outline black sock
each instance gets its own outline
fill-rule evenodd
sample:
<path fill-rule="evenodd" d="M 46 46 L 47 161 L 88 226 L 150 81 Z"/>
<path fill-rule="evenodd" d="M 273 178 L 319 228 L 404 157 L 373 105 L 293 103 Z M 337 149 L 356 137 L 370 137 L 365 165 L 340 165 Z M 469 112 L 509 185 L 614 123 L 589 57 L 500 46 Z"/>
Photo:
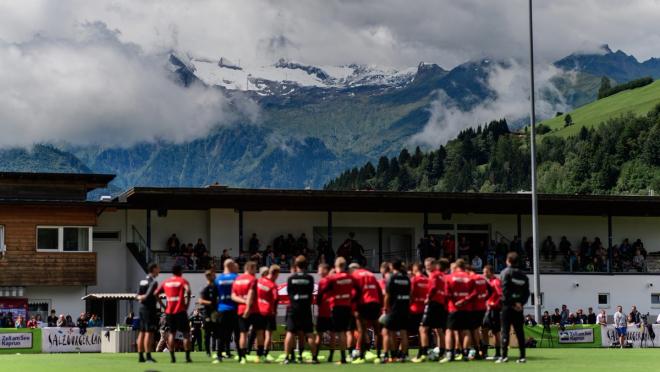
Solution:
<path fill-rule="evenodd" d="M 192 360 L 191 359 L 190 356 L 190 352 L 189 350 L 185 352 L 187 362 L 188 361 Z"/>
<path fill-rule="evenodd" d="M 153 360 L 153 359 L 150 352 L 147 352 L 146 355 L 146 359 L 149 360 Z"/>
<path fill-rule="evenodd" d="M 175 363 L 173 362 L 176 362 L 175 352 L 174 351 L 170 351 L 171 361 L 171 362 Z"/>
<path fill-rule="evenodd" d="M 238 348 L 237 351 L 239 358 L 239 362 L 243 359 L 244 355 L 243 353 L 243 349 L 242 348 Z"/>
<path fill-rule="evenodd" d="M 259 356 L 260 357 L 264 355 L 264 347 L 262 346 L 258 346 L 257 351 L 257 356 Z"/>
<path fill-rule="evenodd" d="M 139 352 L 139 361 L 144 361 L 145 359 L 144 360 L 144 356 L 143 352 Z"/>
<path fill-rule="evenodd" d="M 341 359 L 341 363 L 346 363 L 346 351 L 344 350 L 340 350 Z"/>
<path fill-rule="evenodd" d="M 264 356 L 268 356 L 270 350 L 268 349 L 264 349 Z"/>
<path fill-rule="evenodd" d="M 497 357 L 501 356 L 501 346 L 495 346 L 495 356 Z"/>
<path fill-rule="evenodd" d="M 329 353 L 328 362 L 332 362 L 334 355 L 334 351 L 335 351 L 334 349 L 330 349 Z"/>
<path fill-rule="evenodd" d="M 365 357 L 366 352 L 368 348 L 368 347 L 367 343 L 361 343 L 360 348 L 359 358 L 364 359 Z"/>

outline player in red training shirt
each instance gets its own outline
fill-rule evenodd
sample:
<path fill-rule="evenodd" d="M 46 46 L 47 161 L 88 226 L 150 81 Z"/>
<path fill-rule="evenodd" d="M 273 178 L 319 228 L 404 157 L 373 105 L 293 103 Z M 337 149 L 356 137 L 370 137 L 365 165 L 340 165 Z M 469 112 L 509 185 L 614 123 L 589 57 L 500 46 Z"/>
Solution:
<path fill-rule="evenodd" d="M 248 261 L 244 266 L 244 274 L 238 276 L 232 286 L 232 292 L 231 296 L 232 300 L 238 304 L 239 328 L 240 334 L 238 355 L 239 353 L 239 362 L 243 364 L 247 363 L 248 337 L 251 326 L 256 334 L 258 350 L 263 350 L 264 340 L 264 328 L 265 323 L 259 313 L 257 297 L 257 279 L 255 275 L 257 268 L 256 262 L 252 261 Z M 259 360 L 264 355 L 258 354 Z"/>
<path fill-rule="evenodd" d="M 408 335 L 420 335 L 420 329 L 422 325 L 423 316 L 429 288 L 429 279 L 422 270 L 422 264 L 418 263 L 412 265 L 411 289 L 410 304 L 410 311 L 408 323 Z M 419 348 L 417 357 L 413 359 L 421 359 L 422 353 L 422 348 Z M 425 335 L 427 339 L 429 337 Z"/>
<path fill-rule="evenodd" d="M 482 357 L 481 352 L 483 348 L 481 340 L 481 333 L 480 329 L 487 309 L 487 300 L 490 296 L 491 292 L 490 286 L 487 280 L 484 276 L 477 274 L 471 266 L 468 266 L 467 270 L 473 282 L 474 286 L 473 292 L 471 296 L 471 306 L 472 304 L 470 331 L 474 351 L 470 350 L 469 358 L 472 359 Z"/>
<path fill-rule="evenodd" d="M 469 350 L 470 344 L 469 329 L 470 331 L 470 312 L 472 309 L 470 298 L 474 288 L 474 284 L 469 274 L 465 271 L 466 267 L 466 263 L 462 258 L 455 261 L 455 268 L 451 274 L 445 276 L 445 283 L 447 299 L 447 306 L 448 314 L 446 338 L 445 340 L 447 349 L 446 356 L 441 361 L 441 363 L 453 362 L 455 355 L 454 347 L 463 348 L 462 357 L 467 358 L 467 354 Z M 457 344 L 453 343 L 456 338 Z"/>
<path fill-rule="evenodd" d="M 321 345 L 323 333 L 328 333 L 331 341 L 329 347 L 329 353 L 328 362 L 332 362 L 335 348 L 335 335 L 332 323 L 332 313 L 331 311 L 333 298 L 328 290 L 329 281 L 330 267 L 328 264 L 323 263 L 318 266 L 318 274 L 320 278 L 318 285 L 318 294 L 317 299 L 318 313 L 316 325 L 316 344 Z"/>
<path fill-rule="evenodd" d="M 350 330 L 350 325 L 352 316 L 352 310 L 351 305 L 355 296 L 359 296 L 359 290 L 355 281 L 347 272 L 346 261 L 343 257 L 338 257 L 335 262 L 335 273 L 329 276 L 329 282 L 327 287 L 324 291 L 319 293 L 322 297 L 328 294 L 333 298 L 331 307 L 333 328 L 337 335 L 341 356 L 341 360 L 337 363 L 342 364 L 346 364 L 346 353 L 348 333 Z"/>
<path fill-rule="evenodd" d="M 264 345 L 265 349 L 261 354 L 266 358 L 272 346 L 272 334 L 277 328 L 276 320 L 278 301 L 279 301 L 278 292 L 276 281 L 280 272 L 280 267 L 277 265 L 271 265 L 268 269 L 265 275 L 258 279 L 257 284 L 257 299 L 260 316 L 264 319 L 264 326 L 265 330 Z"/>
<path fill-rule="evenodd" d="M 170 350 L 171 362 L 175 364 L 176 360 L 175 354 L 176 344 L 175 335 L 179 332 L 183 333 L 183 342 L 186 358 L 186 362 L 192 362 L 190 355 L 190 327 L 187 312 L 191 296 L 190 286 L 187 280 L 182 277 L 182 267 L 179 265 L 174 265 L 172 269 L 173 276 L 165 280 L 157 290 L 155 294 L 158 297 L 161 293 L 165 293 L 166 304 L 165 309 L 166 321 L 170 331 L 168 342 L 168 349 Z"/>
<path fill-rule="evenodd" d="M 483 321 L 482 330 L 482 340 L 488 340 L 488 331 L 490 330 L 493 334 L 495 341 L 495 355 L 492 359 L 487 357 L 488 349 L 488 345 L 487 343 L 483 346 L 482 355 L 486 360 L 496 360 L 500 358 L 501 354 L 501 307 L 502 287 L 500 279 L 494 274 L 493 267 L 490 265 L 486 265 L 483 272 L 485 277 L 488 281 L 491 289 L 490 297 L 486 300 L 487 311 Z"/>
<path fill-rule="evenodd" d="M 375 335 L 379 335 L 380 327 L 378 320 L 381 314 L 383 299 L 383 294 L 379 283 L 375 276 L 371 271 L 361 268 L 359 264 L 350 264 L 351 270 L 349 271 L 357 284 L 360 294 L 357 300 L 357 315 L 356 320 L 358 332 L 358 343 L 360 354 L 359 358 L 353 361 L 354 364 L 359 364 L 365 362 L 365 354 L 369 346 L 368 328 L 372 328 Z M 376 339 L 375 345 L 379 344 Z M 377 353 L 380 354 L 380 349 Z"/>

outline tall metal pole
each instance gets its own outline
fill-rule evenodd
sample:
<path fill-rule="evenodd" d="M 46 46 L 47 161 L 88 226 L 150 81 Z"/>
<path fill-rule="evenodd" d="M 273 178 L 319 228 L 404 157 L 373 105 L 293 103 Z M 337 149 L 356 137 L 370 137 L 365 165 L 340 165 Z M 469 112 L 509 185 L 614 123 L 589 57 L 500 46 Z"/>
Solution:
<path fill-rule="evenodd" d="M 533 281 L 534 303 L 534 312 L 537 323 L 541 321 L 541 295 L 539 267 L 539 255 L 538 234 L 539 230 L 538 211 L 536 165 L 536 145 L 535 94 L 534 71 L 533 29 L 533 14 L 532 9 L 533 7 L 532 0 L 529 0 L 529 37 L 530 81 L 530 142 L 531 164 L 531 184 L 532 206 L 532 213 L 533 263 Z"/>

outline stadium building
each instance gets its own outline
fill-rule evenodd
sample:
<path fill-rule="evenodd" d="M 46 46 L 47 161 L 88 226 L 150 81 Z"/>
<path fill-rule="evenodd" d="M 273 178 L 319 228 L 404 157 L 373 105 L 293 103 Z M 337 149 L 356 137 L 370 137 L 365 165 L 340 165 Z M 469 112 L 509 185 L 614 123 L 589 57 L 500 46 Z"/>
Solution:
<path fill-rule="evenodd" d="M 531 235 L 530 198 L 527 194 L 438 193 L 237 189 L 214 185 L 200 188 L 135 187 L 114 198 L 87 199 L 91 191 L 104 188 L 115 176 L 98 174 L 0 173 L 0 245 L 4 251 L 0 260 L 0 305 L 27 300 L 31 312 L 45 314 L 51 309 L 74 315 L 86 310 L 102 314 L 107 326 L 124 317 L 131 307 L 130 302 L 119 303 L 122 294 L 135 292 L 138 281 L 144 277 L 147 261 L 160 262 L 165 275 L 176 259 L 167 252 L 166 242 L 174 232 L 181 243 L 194 243 L 201 238 L 216 261 L 225 249 L 234 258 L 246 250 L 253 233 L 262 241 L 262 249 L 280 235 L 307 236 L 312 249 L 323 239 L 335 250 L 351 233 L 363 247 L 367 266 L 375 270 L 381 261 L 396 259 L 416 261 L 418 241 L 426 236 L 451 236 L 458 251 L 461 240 L 472 244 L 511 241 L 517 236 L 525 238 Z M 627 308 L 634 304 L 644 313 L 658 314 L 660 306 L 660 198 L 631 196 L 540 195 L 540 240 L 550 235 L 557 245 L 565 235 L 575 249 L 583 237 L 600 238 L 607 253 L 607 267 L 601 272 L 569 272 L 561 254 L 554 260 L 541 259 L 542 307 L 549 312 L 565 303 L 570 308 L 606 308 L 611 315 L 617 303 Z M 647 252 L 642 270 L 614 267 L 614 246 L 625 240 L 641 240 Z M 205 280 L 200 272 L 190 272 L 186 274 L 196 292 Z M 96 293 L 99 300 L 82 301 L 83 296 Z"/>

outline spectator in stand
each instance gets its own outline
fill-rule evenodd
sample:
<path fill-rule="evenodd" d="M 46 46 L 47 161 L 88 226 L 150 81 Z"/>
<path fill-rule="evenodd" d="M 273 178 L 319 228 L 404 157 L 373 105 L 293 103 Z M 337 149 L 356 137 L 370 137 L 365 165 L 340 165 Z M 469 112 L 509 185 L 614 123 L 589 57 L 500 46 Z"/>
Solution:
<path fill-rule="evenodd" d="M 564 323 L 568 322 L 570 314 L 571 314 L 567 307 L 567 305 L 562 305 L 562 309 L 560 314 L 561 316 L 561 324 L 566 324 Z"/>
<path fill-rule="evenodd" d="M 634 270 L 638 272 L 644 272 L 646 267 L 645 260 L 644 256 L 642 255 L 641 251 L 638 247 L 635 251 L 635 254 L 632 260 L 632 265 Z"/>
<path fill-rule="evenodd" d="M 14 326 L 16 328 L 25 328 L 26 326 L 24 318 L 22 315 L 19 315 L 16 319 Z"/>
<path fill-rule="evenodd" d="M 627 258 L 632 258 L 633 254 L 632 246 L 630 245 L 629 240 L 629 239 L 625 238 L 619 247 L 620 254 L 621 254 L 624 259 Z"/>
<path fill-rule="evenodd" d="M 88 327 L 102 327 L 102 323 L 100 319 L 96 314 L 92 314 L 87 324 Z"/>
<path fill-rule="evenodd" d="M 629 313 L 628 318 L 629 323 L 633 323 L 637 325 L 641 324 L 641 314 L 637 309 L 636 305 L 631 306 L 631 312 Z"/>
<path fill-rule="evenodd" d="M 529 315 L 526 315 L 524 324 L 527 326 L 531 326 L 533 327 L 537 325 L 537 322 L 536 322 L 531 314 L 527 314 Z"/>
<path fill-rule="evenodd" d="M 476 255 L 472 258 L 471 263 L 471 265 L 474 271 L 481 271 L 483 267 L 483 261 L 480 256 Z"/>
<path fill-rule="evenodd" d="M 547 236 L 546 240 L 544 241 L 542 246 L 542 250 L 541 250 L 545 260 L 554 260 L 556 258 L 557 248 L 551 236 Z"/>
<path fill-rule="evenodd" d="M 289 271 L 290 267 L 289 261 L 286 255 L 282 253 L 278 260 L 276 264 L 280 266 L 281 271 Z"/>
<path fill-rule="evenodd" d="M 417 259 L 419 262 L 423 262 L 427 256 L 428 252 L 428 236 L 426 236 L 422 238 L 421 237 L 417 246 Z"/>
<path fill-rule="evenodd" d="M 586 315 L 584 314 L 582 309 L 578 309 L 575 315 L 576 321 L 575 325 L 576 324 L 588 324 L 588 320 Z"/>
<path fill-rule="evenodd" d="M 571 244 L 568 240 L 566 236 L 562 236 L 562 237 L 559 244 L 559 252 L 565 257 L 569 256 L 572 250 L 571 248 Z"/>
<path fill-rule="evenodd" d="M 67 326 L 67 322 L 65 317 L 64 314 L 60 314 L 58 319 L 56 323 L 56 327 L 65 327 Z"/>
<path fill-rule="evenodd" d="M 4 327 L 7 328 L 14 328 L 14 319 L 13 314 L 12 312 L 8 312 L 5 317 L 4 323 Z"/>
<path fill-rule="evenodd" d="M 554 325 L 560 325 L 562 322 L 562 317 L 558 308 L 555 308 L 555 310 L 552 316 L 551 317 L 553 326 Z"/>
<path fill-rule="evenodd" d="M 259 250 L 261 245 L 260 241 L 258 238 L 256 233 L 253 233 L 249 241 L 248 250 L 249 254 L 252 255 L 256 254 Z"/>
<path fill-rule="evenodd" d="M 202 239 L 203 238 L 198 238 L 197 242 L 194 247 L 193 250 L 194 255 L 198 258 L 202 256 L 204 252 L 208 252 L 207 248 Z"/>
<path fill-rule="evenodd" d="M 606 326 L 607 324 L 607 319 L 606 310 L 602 308 L 596 318 L 596 324 L 598 324 L 602 326 Z"/>
<path fill-rule="evenodd" d="M 76 325 L 73 320 L 72 316 L 69 314 L 67 314 L 65 318 L 65 327 L 75 327 Z"/>
<path fill-rule="evenodd" d="M 309 248 L 309 242 L 307 238 L 305 233 L 302 233 L 299 238 L 298 238 L 296 243 L 298 251 L 303 252 L 308 250 Z"/>
<path fill-rule="evenodd" d="M 207 250 L 206 252 L 206 250 L 202 252 L 202 254 L 197 259 L 197 270 L 199 271 L 203 271 L 208 269 L 211 267 L 212 259 L 209 255 Z"/>
<path fill-rule="evenodd" d="M 544 311 L 543 315 L 542 316 L 542 325 L 547 326 L 553 324 L 552 319 L 548 311 Z"/>
<path fill-rule="evenodd" d="M 85 312 L 81 313 L 77 320 L 76 325 L 76 326 L 82 330 L 88 327 L 88 319 L 85 313 L 83 313 Z"/>
<path fill-rule="evenodd" d="M 450 262 L 455 260 L 455 252 L 456 254 L 455 247 L 455 241 L 454 237 L 450 233 L 446 233 L 442 243 L 442 249 L 444 257 L 447 258 Z"/>
<path fill-rule="evenodd" d="M 426 257 L 432 257 L 436 259 L 440 258 L 442 254 L 441 249 L 441 247 L 434 235 L 430 235 L 429 238 L 428 246 L 429 250 L 429 255 Z"/>
<path fill-rule="evenodd" d="M 134 318 L 134 314 L 133 312 L 129 312 L 127 316 L 125 317 L 124 321 L 124 325 L 128 327 L 132 327 L 133 326 Z"/>
<path fill-rule="evenodd" d="M 565 325 L 574 325 L 579 324 L 579 320 L 574 313 L 570 313 L 567 320 L 564 324 Z"/>
<path fill-rule="evenodd" d="M 28 322 L 26 323 L 26 327 L 31 329 L 35 329 L 38 328 L 38 324 L 37 320 L 35 316 L 32 316 Z"/>
<path fill-rule="evenodd" d="M 589 307 L 588 309 L 587 320 L 587 324 L 592 324 L 592 325 L 597 323 L 597 316 L 594 312 L 592 307 Z"/>
<path fill-rule="evenodd" d="M 168 239 L 166 245 L 166 250 L 169 252 L 170 256 L 175 257 L 179 255 L 180 253 L 179 251 L 181 244 L 179 240 L 176 235 L 177 234 L 172 234 Z"/>
<path fill-rule="evenodd" d="M 534 247 L 533 239 L 532 237 L 528 237 L 524 245 L 524 257 L 527 258 L 531 258 L 533 255 L 533 245 Z"/>
<path fill-rule="evenodd" d="M 57 314 L 56 316 L 56 311 L 55 309 L 51 309 L 50 314 L 47 318 L 47 326 L 50 327 L 55 327 L 57 323 L 58 319 Z"/>
<path fill-rule="evenodd" d="M 639 250 L 641 255 L 646 259 L 647 255 L 647 252 L 641 240 L 642 239 L 637 239 L 633 245 L 633 250 Z"/>
<path fill-rule="evenodd" d="M 521 255 L 525 252 L 522 251 L 522 241 L 521 243 L 520 237 L 516 236 L 515 235 L 509 246 L 509 252 L 515 252 Z"/>
<path fill-rule="evenodd" d="M 277 260 L 277 259 L 273 250 L 266 255 L 265 261 L 265 265 L 269 267 L 272 265 L 276 264 Z"/>
<path fill-rule="evenodd" d="M 461 235 L 460 240 L 458 247 L 458 258 L 462 258 L 463 259 L 467 262 L 468 261 L 470 256 L 471 250 L 470 244 L 467 239 L 466 236 L 462 236 Z"/>
<path fill-rule="evenodd" d="M 231 258 L 230 254 L 229 254 L 227 249 L 224 249 L 220 258 L 220 267 L 224 267 L 224 264 L 226 260 L 231 259 Z"/>
<path fill-rule="evenodd" d="M 501 236 L 500 241 L 496 246 L 495 249 L 495 256 L 497 265 L 495 265 L 497 271 L 501 271 L 503 269 L 506 256 L 509 248 L 506 242 L 506 238 L 502 237 Z"/>

